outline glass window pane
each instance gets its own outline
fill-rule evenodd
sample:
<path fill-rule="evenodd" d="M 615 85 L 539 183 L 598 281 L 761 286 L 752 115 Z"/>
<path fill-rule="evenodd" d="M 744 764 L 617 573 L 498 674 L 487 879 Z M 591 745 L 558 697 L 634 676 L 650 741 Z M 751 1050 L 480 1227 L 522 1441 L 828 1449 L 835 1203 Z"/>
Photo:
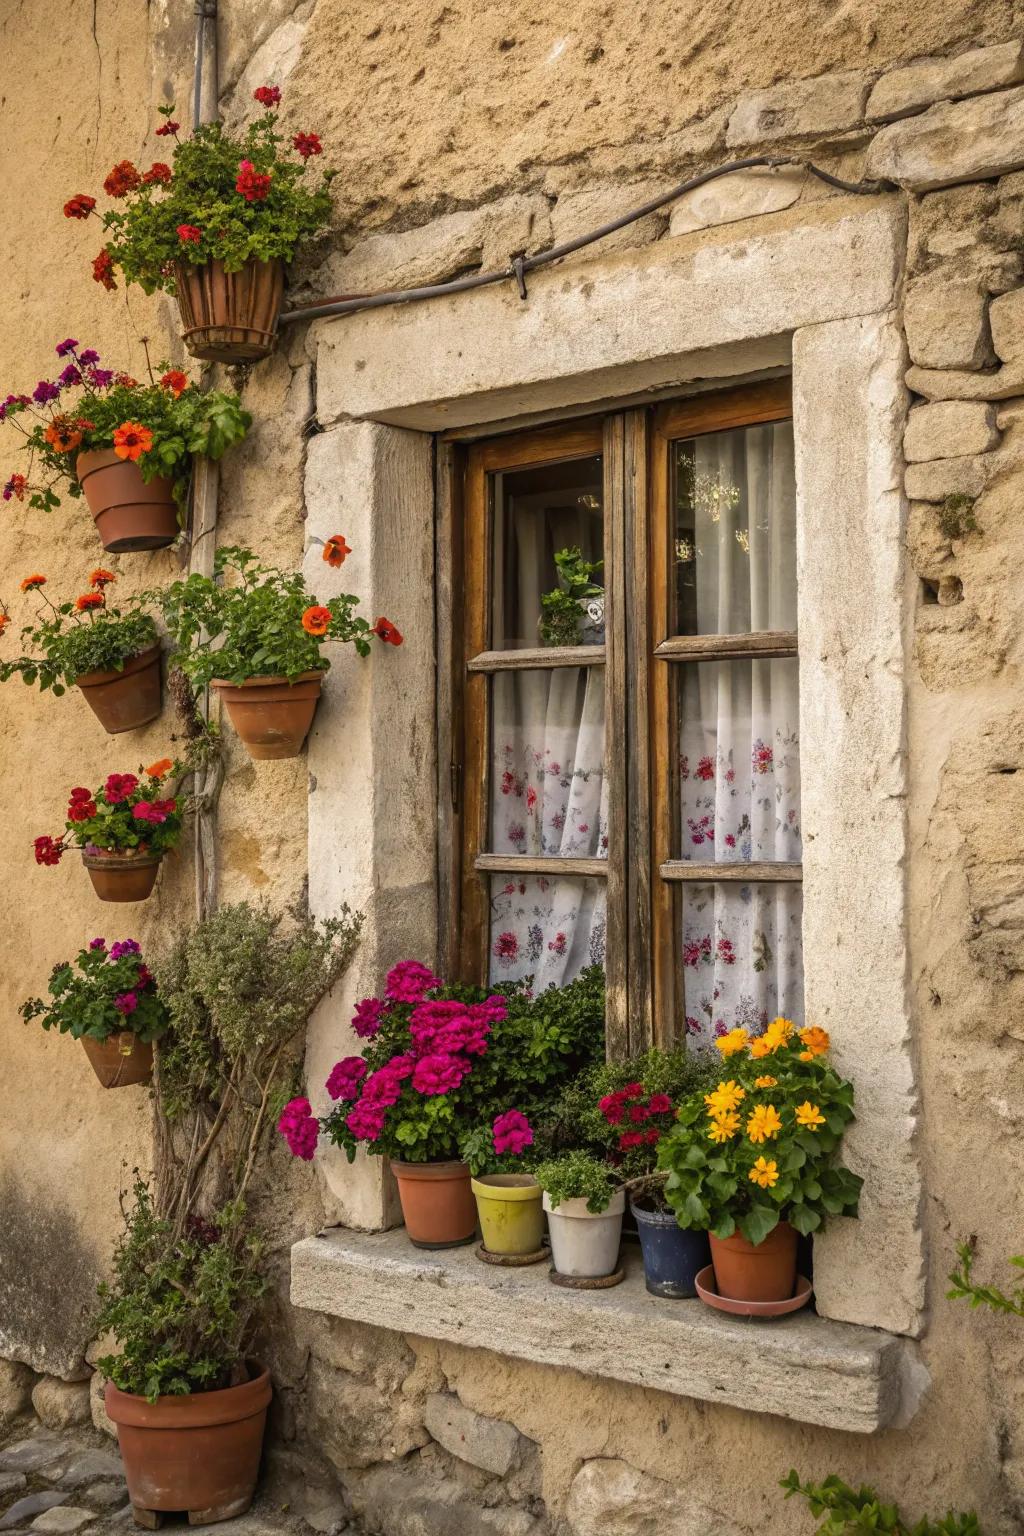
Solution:
<path fill-rule="evenodd" d="M 722 883 L 681 886 L 684 1006 L 686 1035 L 695 1045 L 710 1045 L 715 1038 L 741 1025 L 757 1035 L 779 1014 L 803 1026 L 802 893 L 799 883 L 744 884 Z"/>
<path fill-rule="evenodd" d="M 795 492 L 792 422 L 783 421 L 700 435 L 673 444 L 674 568 L 674 633 L 684 635 L 796 629 Z"/>
<path fill-rule="evenodd" d="M 606 923 L 606 885 L 602 879 L 568 877 L 493 875 L 490 884 L 491 913 L 488 975 L 490 984 L 532 976 L 534 990 L 568 983 L 586 966 L 604 964 Z"/>
<path fill-rule="evenodd" d="M 541 635 L 542 595 L 564 588 L 554 556 L 563 551 L 578 551 L 582 560 L 597 565 L 603 555 L 603 491 L 601 455 L 494 474 L 493 479 L 493 556 L 491 649 L 527 649 L 546 643 L 602 643 L 604 633 L 586 611 L 593 598 L 568 605 L 556 636 L 546 639 Z M 594 572 L 592 585 L 604 588 L 601 569 Z"/>
<path fill-rule="evenodd" d="M 676 664 L 672 666 L 678 728 L 679 842 L 673 857 L 698 862 L 800 862 L 801 856 L 798 666 L 796 658 Z"/>
<path fill-rule="evenodd" d="M 490 852 L 568 857 L 607 857 L 607 789 L 604 770 L 604 666 L 524 670 L 496 673 L 491 680 L 492 740 Z"/>

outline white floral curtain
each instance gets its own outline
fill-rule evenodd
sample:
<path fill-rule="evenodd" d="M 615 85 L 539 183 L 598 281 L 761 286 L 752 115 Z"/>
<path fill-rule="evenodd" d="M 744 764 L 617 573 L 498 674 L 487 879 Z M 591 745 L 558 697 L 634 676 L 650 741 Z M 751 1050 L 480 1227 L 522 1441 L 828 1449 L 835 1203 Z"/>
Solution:
<path fill-rule="evenodd" d="M 699 862 L 799 861 L 801 856 L 797 661 L 786 659 L 705 663 L 679 669 L 681 857 Z M 710 435 L 679 446 L 678 483 L 692 517 L 675 550 L 695 613 L 698 634 L 796 629 L 795 512 L 792 429 L 788 421 Z M 801 892 L 798 885 L 720 883 L 683 887 L 683 962 L 687 1035 L 705 1042 L 740 1025 L 757 1032 L 779 1012 L 802 1022 Z"/>

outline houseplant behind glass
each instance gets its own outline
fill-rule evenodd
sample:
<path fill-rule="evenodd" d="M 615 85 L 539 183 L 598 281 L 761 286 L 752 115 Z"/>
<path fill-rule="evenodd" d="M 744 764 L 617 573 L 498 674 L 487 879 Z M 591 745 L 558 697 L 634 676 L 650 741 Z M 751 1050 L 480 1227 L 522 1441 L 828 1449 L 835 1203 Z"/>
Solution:
<path fill-rule="evenodd" d="M 605 590 L 593 580 L 602 569 L 603 561 L 586 561 L 579 546 L 555 552 L 554 559 L 560 586 L 542 595 L 539 628 L 542 644 L 547 647 L 572 646 L 583 643 L 603 644 L 605 635 Z"/>
<path fill-rule="evenodd" d="M 97 936 L 78 954 L 74 962 L 61 962 L 49 976 L 48 999 L 30 998 L 22 1006 L 20 1013 L 26 1021 L 38 1018 L 46 1031 L 52 1028 L 81 1041 L 94 1072 L 105 1089 L 149 1081 L 153 1063 L 152 1043 L 163 1035 L 168 1024 L 167 1011 L 136 940 L 114 942 L 108 949 L 105 939 Z"/>
<path fill-rule="evenodd" d="M 71 789 L 65 831 L 56 839 L 46 835 L 34 839 L 36 863 L 48 866 L 57 865 L 69 845 L 78 846 L 97 895 L 103 901 L 130 902 L 145 900 L 153 889 L 162 857 L 176 846 L 181 836 L 182 816 L 175 796 L 166 794 L 164 780 L 180 771 L 171 758 L 162 759 L 142 771 L 144 778 L 134 774 L 112 774 L 94 792 L 82 786 Z"/>
<path fill-rule="evenodd" d="M 0 682 L 18 673 L 26 684 L 62 696 L 68 687 L 77 686 L 109 735 L 137 728 L 158 717 L 161 711 L 160 647 L 156 627 L 143 598 L 128 598 L 118 607 L 109 606 L 106 589 L 117 579 L 113 572 L 96 567 L 89 576 L 89 589 L 72 601 L 53 603 L 42 590 L 48 581 L 46 575 L 32 574 L 21 582 L 22 591 L 34 594 L 40 601 L 37 619 L 21 630 L 21 641 L 29 653 L 0 660 Z M 0 601 L 0 637 L 11 621 L 7 607 Z"/>

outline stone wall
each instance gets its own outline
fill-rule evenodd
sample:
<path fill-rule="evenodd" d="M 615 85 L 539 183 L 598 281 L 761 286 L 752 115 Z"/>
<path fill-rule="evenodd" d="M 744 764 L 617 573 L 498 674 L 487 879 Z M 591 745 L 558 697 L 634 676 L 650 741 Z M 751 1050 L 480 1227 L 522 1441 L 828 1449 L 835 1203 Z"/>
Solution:
<path fill-rule="evenodd" d="M 283 1484 L 347 1498 L 379 1536 L 662 1536 L 717 1536 L 810 1528 L 776 1488 L 787 1468 L 875 1481 L 914 1512 L 976 1506 L 987 1535 L 1010 1536 L 1024 1517 L 1023 1347 L 1010 1322 L 949 1305 L 943 1295 L 955 1239 L 976 1232 L 987 1269 L 1018 1249 L 1022 1066 L 1022 727 L 1019 703 L 1024 473 L 1024 93 L 1020 21 L 1008 0 L 880 6 L 652 3 L 629 12 L 589 0 L 566 6 L 364 5 L 336 0 L 221 0 L 223 110 L 233 119 L 250 111 L 252 86 L 268 78 L 285 86 L 285 125 L 318 130 L 338 175 L 336 226 L 297 272 L 298 296 L 443 279 L 566 238 L 731 155 L 801 152 L 841 176 L 891 178 L 909 215 L 902 309 L 912 401 L 905 444 L 913 667 L 908 689 L 909 987 L 920 1106 L 927 1325 L 921 1348 L 933 1385 L 909 1427 L 870 1437 L 839 1434 L 288 1310 L 285 1298 L 288 1245 L 322 1220 L 319 1176 L 274 1152 L 265 1202 L 281 1276 L 272 1348 L 278 1391 L 272 1466 Z M 0 1353 L 54 1377 L 85 1378 L 92 1286 L 106 1259 L 124 1170 L 151 1157 L 145 1090 L 103 1095 L 74 1047 L 22 1025 L 16 1008 L 65 954 L 102 927 L 79 869 L 34 867 L 25 838 L 54 825 L 67 783 L 163 754 L 172 724 L 167 715 L 113 756 L 80 700 L 42 698 L 11 682 L 0 697 L 0 822 L 9 910 L 0 994 L 6 1050 L 0 1133 Z M 188 101 L 192 7 L 99 0 L 91 7 L 23 0 L 0 20 L 7 67 L 0 130 L 8 215 L 0 239 L 5 316 L 0 355 L 4 393 L 40 375 L 64 334 L 86 338 L 138 373 L 143 333 L 176 364 L 183 360 L 167 302 L 104 293 L 89 282 L 90 232 L 59 217 L 65 196 L 95 186 L 116 158 L 155 156 L 152 106 L 168 89 Z M 307 457 L 307 431 L 347 418 L 353 402 L 318 389 L 316 356 L 330 322 L 288 330 L 278 355 L 243 380 L 257 430 L 223 473 L 220 537 L 292 565 L 302 559 L 307 487 L 328 450 Z M 307 879 L 307 761 L 253 766 L 233 743 L 220 811 L 220 895 L 293 900 Z M 669 234 L 693 236 L 733 221 L 739 238 L 808 222 L 831 189 L 790 171 L 722 180 L 613 238 L 626 257 Z M 17 579 L 37 568 L 75 592 L 97 549 L 77 504 L 40 523 L 4 511 L 1 594 L 20 618 Z M 191 873 L 186 852 L 132 925 L 144 943 L 191 915 Z M 174 555 L 120 559 L 125 586 L 172 579 Z M 327 1005 L 316 1024 L 315 1068 L 345 1039 L 345 1012 Z M 8 1384 L 20 1408 L 35 1378 L 13 1370 Z"/>

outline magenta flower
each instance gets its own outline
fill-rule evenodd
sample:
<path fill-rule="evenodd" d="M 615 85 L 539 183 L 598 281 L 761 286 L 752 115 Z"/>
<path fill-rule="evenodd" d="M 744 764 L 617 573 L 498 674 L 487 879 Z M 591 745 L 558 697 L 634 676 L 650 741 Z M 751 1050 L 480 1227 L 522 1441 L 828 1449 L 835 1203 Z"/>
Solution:
<path fill-rule="evenodd" d="M 100 354 L 94 349 L 90 348 L 82 351 L 79 356 L 79 361 L 84 365 L 93 365 L 99 362 Z"/>
<path fill-rule="evenodd" d="M 412 1077 L 412 1087 L 423 1096 L 436 1096 L 445 1094 L 459 1087 L 470 1069 L 470 1064 L 462 1058 L 436 1053 L 421 1058 L 416 1064 Z"/>
<path fill-rule="evenodd" d="M 340 1060 L 333 1068 L 326 1082 L 326 1089 L 332 1099 L 353 1100 L 367 1071 L 366 1062 L 360 1056 L 352 1056 Z"/>
<path fill-rule="evenodd" d="M 58 383 L 63 387 L 67 387 L 81 383 L 81 373 L 74 363 L 69 363 L 62 371 L 58 377 Z"/>
<path fill-rule="evenodd" d="M 114 999 L 114 1008 L 120 1013 L 125 1016 L 129 1015 L 137 1009 L 138 999 L 135 992 L 127 992 L 116 995 Z"/>
<path fill-rule="evenodd" d="M 126 940 L 114 943 L 110 951 L 110 960 L 116 962 L 126 955 L 141 953 L 141 947 L 136 940 Z"/>
<path fill-rule="evenodd" d="M 33 391 L 33 399 L 40 404 L 44 404 L 59 398 L 60 390 L 58 386 L 46 380 L 40 380 Z"/>
<path fill-rule="evenodd" d="M 111 384 L 114 378 L 114 372 L 111 370 L 92 367 L 89 376 L 89 383 L 96 388 L 106 388 Z M 85 353 L 82 360 L 85 361 Z"/>
<path fill-rule="evenodd" d="M 403 1002 L 420 1002 L 427 992 L 443 983 L 426 967 L 415 961 L 410 960 L 398 963 L 388 974 L 386 981 L 386 994 L 392 1001 Z"/>
<path fill-rule="evenodd" d="M 315 1154 L 319 1132 L 319 1122 L 312 1114 L 308 1099 L 301 1097 L 292 1100 L 284 1107 L 278 1122 L 278 1131 L 287 1141 L 293 1155 L 307 1161 L 312 1160 Z"/>
<path fill-rule="evenodd" d="M 353 1109 L 346 1119 L 346 1126 L 357 1140 L 372 1141 L 378 1140 L 382 1132 L 387 1111 L 384 1106 L 361 1101 Z"/>
<path fill-rule="evenodd" d="M 499 1156 L 508 1153 L 519 1156 L 534 1141 L 533 1133 L 526 1116 L 515 1109 L 504 1112 L 493 1121 L 493 1141 L 495 1153 Z"/>
<path fill-rule="evenodd" d="M 100 950 L 105 949 L 105 939 L 101 937 L 97 937 L 90 941 L 88 948 L 91 950 Z"/>
<path fill-rule="evenodd" d="M 385 1002 L 381 999 L 365 998 L 356 1004 L 355 1013 L 351 1022 L 354 1033 L 361 1038 L 371 1038 L 379 1031 L 386 1008 Z"/>
<path fill-rule="evenodd" d="M 57 357 L 64 357 L 74 352 L 78 345 L 78 340 L 71 338 L 67 338 L 56 346 L 55 350 Z"/>
<path fill-rule="evenodd" d="M 104 788 L 105 799 L 109 805 L 120 803 L 127 799 L 138 785 L 139 779 L 133 774 L 110 774 L 107 779 Z"/>

